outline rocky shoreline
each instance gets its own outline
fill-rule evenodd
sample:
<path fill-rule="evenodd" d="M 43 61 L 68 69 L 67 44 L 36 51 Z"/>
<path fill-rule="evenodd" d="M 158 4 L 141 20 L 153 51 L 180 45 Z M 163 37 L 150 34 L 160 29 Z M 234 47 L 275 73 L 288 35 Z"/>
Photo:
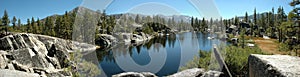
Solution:
<path fill-rule="evenodd" d="M 205 71 L 204 69 L 200 68 L 193 68 L 191 69 L 187 69 L 180 72 L 178 72 L 174 74 L 167 76 L 165 77 L 221 77 L 219 76 L 223 75 L 223 73 L 218 71 L 211 71 L 213 70 Z M 111 76 L 114 77 L 159 77 L 154 74 L 149 72 L 139 72 L 141 73 L 135 72 L 124 72 L 126 73 L 122 73 Z"/>
<path fill-rule="evenodd" d="M 153 34 L 151 35 L 140 32 L 136 34 L 128 33 L 123 33 L 116 35 L 99 34 L 100 39 L 96 39 L 96 43 L 100 44 L 102 46 L 97 46 L 89 44 L 76 42 L 76 41 L 67 40 L 49 36 L 36 34 L 24 33 L 11 33 L 8 35 L 0 38 L 0 71 L 8 71 L 6 72 L 0 73 L 0 75 L 8 75 L 16 73 L 20 73 L 12 76 L 14 77 L 23 75 L 32 77 L 41 76 L 45 77 L 50 76 L 50 77 L 55 76 L 73 76 L 72 72 L 76 71 L 76 66 L 74 62 L 70 60 L 72 58 L 70 54 L 75 52 L 79 50 L 82 51 L 79 53 L 89 53 L 89 51 L 93 51 L 100 47 L 101 48 L 110 48 L 118 44 L 123 43 L 127 45 L 137 45 L 145 43 L 159 34 Z"/>
<path fill-rule="evenodd" d="M 81 43 L 69 40 L 66 40 L 54 37 L 43 35 L 34 34 L 26 33 L 14 33 L 0 38 L 0 71 L 6 71 L 4 72 L 0 72 L 0 76 L 8 76 L 17 77 L 22 76 L 37 77 L 60 76 L 58 77 L 67 76 L 74 76 L 74 69 L 75 71 L 77 66 L 71 61 L 71 57 L 70 53 L 77 52 L 75 51 L 81 50 L 81 53 L 88 53 L 88 51 L 96 50 L 97 46 L 84 43 Z M 112 47 L 118 44 L 123 43 L 127 45 L 137 45 L 145 43 L 151 39 L 157 36 L 163 34 L 155 34 L 149 35 L 141 32 L 136 34 L 126 33 L 122 33 L 117 36 L 115 35 L 99 34 L 101 40 L 95 42 L 102 42 L 103 47 Z M 192 69 L 188 69 L 168 76 L 168 77 L 189 76 L 202 76 L 209 75 L 218 76 L 222 74 L 222 72 L 213 71 L 204 71 L 204 69 L 198 68 L 194 68 Z M 147 77 L 149 76 L 154 77 L 158 77 L 156 75 L 149 72 L 144 72 L 140 73 L 134 72 L 126 72 L 120 74 L 114 75 L 114 77 L 131 76 Z M 70 68 L 71 66 L 71 70 L 65 70 Z M 165 36 L 167 35 L 162 35 Z"/>
<path fill-rule="evenodd" d="M 71 58 L 70 53 L 80 50 L 85 53 L 88 51 L 97 49 L 96 48 L 96 46 L 88 44 L 76 42 L 48 36 L 35 34 L 23 33 L 16 33 L 14 34 L 8 35 L 0 39 L 0 71 L 7 71 L 5 72 L 0 72 L 1 77 L 2 76 L 9 76 L 18 77 L 24 75 L 29 77 L 44 76 L 51 76 L 49 77 L 56 76 L 73 76 L 71 71 L 66 69 L 71 67 L 72 68 L 76 68 L 76 65 L 69 59 Z"/>
<path fill-rule="evenodd" d="M 153 35 L 146 34 L 142 32 L 138 32 L 137 34 L 129 33 L 120 33 L 111 35 L 105 34 L 100 34 L 96 36 L 98 36 L 95 41 L 97 46 L 98 44 L 101 48 L 102 49 L 107 49 L 112 48 L 117 45 L 119 44 L 132 45 L 138 45 L 146 43 L 151 39 L 161 34 L 151 34 Z"/>
<path fill-rule="evenodd" d="M 33 34 L 27 33 L 10 33 L 12 34 L 0 38 L 0 76 L 11 77 L 18 77 L 22 76 L 29 77 L 57 77 L 74 76 L 74 71 L 78 70 L 79 67 L 71 60 L 72 58 L 71 54 L 80 50 L 82 54 L 83 53 L 87 53 L 94 50 L 99 47 L 94 45 L 72 41 L 44 35 Z M 299 57 L 294 57 L 282 55 L 249 55 L 249 69 L 250 75 L 259 76 L 288 76 L 292 75 L 297 77 L 299 70 L 289 67 L 299 67 L 299 65 L 292 65 L 287 63 L 291 61 L 299 62 Z M 136 34 L 124 33 L 119 35 L 124 37 L 121 38 L 110 35 L 101 34 L 100 36 L 104 39 L 108 46 L 113 46 L 119 44 L 123 42 L 129 44 L 142 44 L 155 37 L 155 35 L 149 35 L 141 33 L 142 34 Z M 223 75 L 223 73 L 218 71 L 211 71 L 213 70 L 206 71 L 201 68 L 192 68 L 167 76 L 168 77 L 188 77 L 192 76 L 209 77 L 218 77 Z M 112 76 L 115 77 L 132 76 L 143 77 L 158 77 L 154 74 L 149 72 L 126 72 L 118 74 Z M 275 65 L 279 63 L 284 66 Z M 293 71 L 285 69 L 294 69 Z M 131 41 L 135 39 L 135 42 Z"/>

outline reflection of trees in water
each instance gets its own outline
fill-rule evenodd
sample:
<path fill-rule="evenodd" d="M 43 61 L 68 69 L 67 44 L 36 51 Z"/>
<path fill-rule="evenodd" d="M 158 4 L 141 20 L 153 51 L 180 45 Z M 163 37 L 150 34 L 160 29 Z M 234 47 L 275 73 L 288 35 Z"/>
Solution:
<path fill-rule="evenodd" d="M 108 50 L 110 51 L 98 50 L 96 51 L 97 55 L 98 61 L 101 62 L 105 60 L 106 61 L 112 62 L 111 61 L 115 62 L 115 59 L 113 55 L 112 51 Z"/>
<path fill-rule="evenodd" d="M 200 33 L 202 37 L 200 37 L 202 38 L 198 40 L 201 41 L 202 41 L 202 44 L 205 48 L 208 44 L 205 43 L 208 41 L 203 39 L 207 39 L 208 35 L 207 33 Z"/>
<path fill-rule="evenodd" d="M 114 56 L 119 56 L 123 55 L 123 56 L 128 54 L 132 52 L 128 52 L 128 49 L 130 49 L 130 44 L 119 44 L 117 45 L 110 50 L 112 51 Z"/>
<path fill-rule="evenodd" d="M 168 36 L 167 38 L 168 40 L 167 39 L 169 46 L 170 47 L 174 48 L 176 40 L 176 35 L 174 34 L 172 34 Z"/>
<path fill-rule="evenodd" d="M 138 55 L 140 53 L 141 49 L 141 47 L 143 46 L 139 45 L 135 47 L 137 51 Z"/>
<path fill-rule="evenodd" d="M 198 38 L 200 35 L 196 32 L 190 32 L 192 33 L 192 37 L 190 38 L 192 38 L 191 42 L 193 46 L 198 46 L 198 40 L 199 42 Z"/>
<path fill-rule="evenodd" d="M 120 56 L 124 56 L 129 55 L 132 57 L 133 54 L 135 53 L 139 54 L 144 51 L 141 50 L 146 50 L 149 52 L 154 52 L 152 51 L 148 51 L 151 49 L 158 52 L 161 48 L 165 48 L 166 46 L 174 48 L 176 43 L 176 42 L 183 42 L 186 37 L 187 39 L 187 33 L 179 33 L 177 38 L 176 35 L 172 35 L 172 34 L 168 36 L 156 37 L 148 41 L 147 43 L 136 46 L 132 46 L 129 44 L 127 45 L 123 44 L 119 44 L 110 50 L 97 50 L 97 55 L 99 62 L 105 61 L 114 62 L 115 62 L 115 57 Z M 213 44 L 209 44 L 211 40 L 209 40 L 206 38 L 210 35 L 209 34 L 201 33 L 194 33 L 196 34 L 192 34 L 193 43 L 198 43 L 194 40 L 197 40 L 200 47 L 211 47 L 209 46 Z M 179 39 L 178 41 L 175 40 Z"/>
<path fill-rule="evenodd" d="M 180 33 L 178 34 L 179 36 L 180 43 L 183 43 L 184 41 L 185 36 L 183 36 L 187 33 Z"/>
<path fill-rule="evenodd" d="M 174 34 L 170 34 L 172 35 L 166 36 L 156 37 L 152 39 L 147 43 L 143 46 L 146 46 L 148 50 L 152 47 L 150 46 L 152 46 L 156 43 L 160 44 L 164 47 L 166 47 L 167 44 L 166 44 L 168 41 L 168 46 L 171 47 L 173 47 L 174 48 L 176 40 L 176 35 Z"/>
<path fill-rule="evenodd" d="M 129 46 L 129 50 L 128 51 L 131 57 L 132 57 L 133 51 L 132 53 L 133 50 L 131 49 L 135 48 L 133 46 Z"/>
<path fill-rule="evenodd" d="M 130 44 L 128 45 L 123 44 L 119 44 L 113 48 L 109 50 L 97 50 L 97 55 L 99 62 L 101 62 L 105 60 L 106 61 L 110 61 L 111 63 L 111 61 L 115 62 L 115 58 L 113 57 L 118 56 L 124 55 L 122 56 L 129 55 L 132 57 L 132 54 L 136 52 L 136 53 L 140 54 L 143 48 L 147 48 L 148 51 L 151 47 L 152 47 L 158 51 L 159 53 L 159 49 L 162 47 L 164 48 L 166 47 L 166 43 L 168 42 L 168 46 L 174 48 L 176 40 L 176 35 L 172 35 L 172 34 L 168 36 L 156 37 L 148 41 L 147 43 L 136 46 L 130 46 Z"/>

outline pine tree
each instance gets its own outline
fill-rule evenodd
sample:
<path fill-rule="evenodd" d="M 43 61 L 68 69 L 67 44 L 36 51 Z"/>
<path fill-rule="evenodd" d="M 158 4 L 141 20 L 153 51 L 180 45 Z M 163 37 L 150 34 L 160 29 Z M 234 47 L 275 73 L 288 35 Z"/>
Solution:
<path fill-rule="evenodd" d="M 261 14 L 260 22 L 260 26 L 261 26 L 263 30 L 266 30 L 266 23 L 264 22 L 266 22 L 265 18 L 265 14 Z"/>
<path fill-rule="evenodd" d="M 272 11 L 270 17 L 271 15 L 270 20 L 270 27 L 271 25 L 270 30 L 270 35 L 271 37 L 275 37 L 275 18 L 274 7 L 272 7 Z"/>
<path fill-rule="evenodd" d="M 28 19 L 27 19 L 27 26 L 26 24 L 27 28 L 26 26 L 26 32 L 29 33 L 31 32 L 30 28 L 31 30 L 30 26 L 31 28 L 30 24 L 30 20 Z"/>
<path fill-rule="evenodd" d="M 268 12 L 267 15 L 267 21 L 266 34 L 269 36 L 273 35 L 272 34 L 272 12 Z"/>
<path fill-rule="evenodd" d="M 62 31 L 63 33 L 64 38 L 67 39 L 71 39 L 71 35 L 72 37 L 71 33 L 72 29 L 71 31 L 71 26 L 70 21 L 71 23 L 69 16 L 68 17 L 68 12 L 66 11 L 64 16 L 63 19 L 64 17 L 63 22 L 64 25 L 62 29 L 64 30 Z"/>
<path fill-rule="evenodd" d="M 21 21 L 22 20 L 18 19 L 18 27 L 19 31 L 21 27 Z M 22 29 L 21 31 L 23 31 Z"/>
<path fill-rule="evenodd" d="M 47 17 L 45 23 L 44 32 L 43 32 L 45 35 L 56 36 L 55 31 L 55 27 L 53 21 L 51 17 Z"/>
<path fill-rule="evenodd" d="M 248 15 L 246 11 L 245 15 L 244 22 L 248 23 Z"/>
<path fill-rule="evenodd" d="M 34 18 L 32 16 L 31 23 L 31 29 L 32 33 L 36 34 L 37 32 L 37 28 Z"/>
<path fill-rule="evenodd" d="M 198 18 L 196 17 L 193 23 L 194 27 L 198 30 L 196 31 L 200 31 L 199 28 L 200 30 L 200 26 Z"/>
<path fill-rule="evenodd" d="M 54 37 L 58 37 L 61 38 L 62 36 L 61 37 L 62 30 L 63 29 L 61 29 L 63 25 L 62 24 L 62 17 L 56 17 L 55 26 L 54 30 L 55 28 L 55 34 L 56 36 Z"/>
<path fill-rule="evenodd" d="M 299 6 L 296 5 L 300 5 L 300 4 L 299 0 L 294 0 L 290 3 L 291 4 L 289 5 L 294 7 L 293 11 L 294 11 L 296 15 L 295 15 L 294 19 L 297 19 L 293 21 L 295 22 L 293 25 L 293 30 L 294 28 L 293 33 L 295 33 L 295 35 L 293 36 L 297 37 L 297 41 L 292 41 L 295 43 L 297 43 L 291 47 L 294 47 L 292 48 L 296 50 L 293 51 L 296 51 L 296 57 L 298 54 L 298 49 L 300 49 L 300 43 L 299 45 L 300 41 L 300 20 L 299 22 L 300 18 L 300 14 L 299 10 L 300 12 Z"/>
<path fill-rule="evenodd" d="M 42 32 L 41 33 L 42 23 L 40 21 L 39 17 L 36 22 L 36 26 L 35 29 L 36 27 L 36 32 L 37 34 L 41 34 Z"/>
<path fill-rule="evenodd" d="M 257 20 L 256 11 L 256 7 L 254 10 L 254 15 L 253 13 L 254 17 L 254 24 L 257 25 Z"/>
<path fill-rule="evenodd" d="M 115 17 L 114 16 L 110 16 L 107 22 L 108 22 L 107 30 L 107 34 L 112 34 L 114 27 L 116 23 L 115 22 Z"/>
<path fill-rule="evenodd" d="M 106 32 L 104 31 L 106 28 L 107 22 L 106 24 L 107 19 L 106 21 L 106 14 L 104 9 L 100 18 L 101 22 L 101 32 L 102 34 Z M 127 17 L 123 18 L 126 19 L 126 18 Z M 125 14 L 125 16 L 126 16 L 126 15 Z"/>
<path fill-rule="evenodd" d="M 213 22 L 214 22 L 212 18 L 210 20 L 210 25 L 212 28 Z"/>
<path fill-rule="evenodd" d="M 243 49 L 245 45 L 245 32 L 246 32 L 245 28 L 242 28 L 241 33 L 240 31 L 241 41 L 242 44 L 241 45 Z"/>
<path fill-rule="evenodd" d="M 206 28 L 207 25 L 204 17 L 203 18 L 201 23 L 201 27 L 203 28 Z M 201 32 L 205 32 L 203 31 L 206 29 L 201 29 Z"/>
<path fill-rule="evenodd" d="M 137 13 L 135 20 L 136 23 L 139 24 L 140 24 L 140 17 Z"/>
<path fill-rule="evenodd" d="M 173 26 L 172 23 L 171 18 L 169 18 L 167 22 L 168 27 L 169 26 Z"/>
<path fill-rule="evenodd" d="M 96 25 L 96 30 L 95 33 L 97 39 L 97 35 L 101 33 L 100 31 L 101 25 L 101 17 L 100 19 L 101 15 L 100 15 L 97 20 L 97 25 L 96 23 L 97 27 Z M 121 21 L 122 20 L 118 21 L 121 22 Z"/>
<path fill-rule="evenodd" d="M 238 25 L 237 26 L 239 25 L 239 19 L 236 15 L 235 17 L 234 20 L 234 25 Z"/>
<path fill-rule="evenodd" d="M 13 28 L 16 29 L 16 24 L 17 20 L 15 16 L 14 16 L 12 20 Z"/>
<path fill-rule="evenodd" d="M 256 7 L 254 10 L 254 15 L 253 13 L 254 17 L 253 19 L 254 23 L 255 24 L 251 25 L 251 33 L 253 36 L 257 35 L 253 32 L 258 30 L 254 30 L 254 26 L 257 26 L 257 20 L 256 11 Z"/>
<path fill-rule="evenodd" d="M 282 38 L 283 40 L 283 33 L 281 25 L 283 21 L 284 23 L 284 21 L 286 17 L 286 14 L 285 16 L 284 11 L 282 7 L 279 7 L 277 11 L 277 19 L 276 17 L 277 21 L 276 23 L 278 24 L 276 25 L 278 30 L 279 35 L 278 33 L 279 37 L 277 38 L 279 38 L 279 42 L 283 42 Z"/>
<path fill-rule="evenodd" d="M 8 29 L 7 29 L 9 25 L 10 22 L 8 14 L 6 10 L 4 10 L 4 14 L 2 18 L 2 30 L 4 26 L 5 28 L 4 29 L 6 33 L 4 34 L 8 35 L 7 34 Z"/>
<path fill-rule="evenodd" d="M 41 34 L 46 35 L 50 35 L 51 37 L 50 31 L 51 27 L 50 29 L 49 18 L 51 17 L 47 17 L 45 21 L 45 27 L 43 29 L 43 33 Z"/>
<path fill-rule="evenodd" d="M 180 27 L 181 31 L 186 31 L 185 27 L 183 27 L 183 19 L 181 19 L 179 25 L 179 29 Z"/>

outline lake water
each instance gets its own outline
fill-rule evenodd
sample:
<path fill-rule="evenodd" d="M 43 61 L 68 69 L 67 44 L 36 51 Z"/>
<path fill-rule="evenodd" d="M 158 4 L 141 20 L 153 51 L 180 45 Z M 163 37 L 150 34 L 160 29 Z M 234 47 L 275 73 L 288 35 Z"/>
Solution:
<path fill-rule="evenodd" d="M 157 37 L 142 45 L 136 46 L 130 46 L 122 44 L 119 45 L 110 50 L 98 50 L 96 51 L 98 60 L 99 62 L 99 67 L 101 70 L 101 76 L 106 76 L 110 77 L 112 75 L 124 72 L 149 72 L 154 73 L 159 76 L 164 76 L 172 74 L 177 72 L 181 66 L 183 66 L 189 61 L 193 59 L 194 57 L 199 55 L 198 52 L 200 50 L 210 51 L 213 46 L 213 44 L 217 44 L 221 43 L 221 41 L 216 39 L 211 40 L 207 38 L 211 34 L 206 34 L 190 32 L 186 32 L 184 33 L 179 33 L 175 35 L 173 35 L 162 37 Z"/>

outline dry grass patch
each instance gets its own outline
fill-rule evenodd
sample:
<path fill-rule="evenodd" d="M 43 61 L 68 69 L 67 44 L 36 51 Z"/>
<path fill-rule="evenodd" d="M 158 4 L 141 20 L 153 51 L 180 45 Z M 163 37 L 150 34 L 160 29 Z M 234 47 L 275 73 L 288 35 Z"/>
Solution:
<path fill-rule="evenodd" d="M 279 44 L 276 39 L 271 39 L 257 38 L 253 38 L 255 42 L 262 51 L 270 54 L 287 54 L 287 52 L 281 52 L 278 50 L 279 46 Z"/>

